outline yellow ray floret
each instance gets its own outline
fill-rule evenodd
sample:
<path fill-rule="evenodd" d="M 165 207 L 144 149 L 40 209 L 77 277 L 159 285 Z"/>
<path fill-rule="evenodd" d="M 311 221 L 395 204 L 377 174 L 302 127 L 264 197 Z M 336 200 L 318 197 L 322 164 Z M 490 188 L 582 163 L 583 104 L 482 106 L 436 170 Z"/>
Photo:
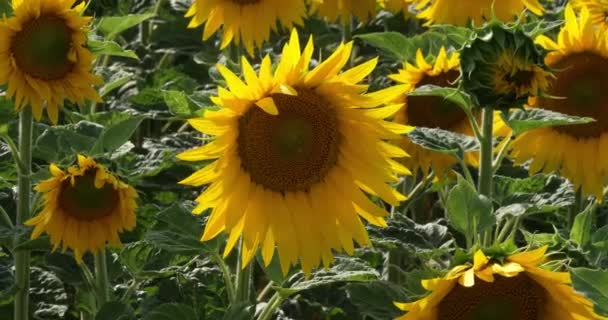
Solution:
<path fill-rule="evenodd" d="M 530 169 L 531 175 L 538 172 L 551 173 L 558 170 L 586 195 L 594 195 L 601 200 L 608 176 L 608 131 L 608 100 L 605 96 L 605 89 L 608 85 L 608 34 L 594 24 L 589 11 L 584 6 L 580 12 L 580 17 L 576 16 L 572 6 L 568 5 L 566 9 L 566 23 L 560 31 L 556 41 L 546 36 L 539 36 L 535 41 L 549 51 L 545 60 L 546 64 L 556 70 L 549 84 L 548 94 L 557 98 L 537 98 L 530 101 L 531 107 L 537 106 L 554 111 L 577 116 L 590 117 L 597 121 L 588 124 L 569 126 L 559 126 L 532 130 L 521 135 L 512 143 L 510 155 L 518 165 L 531 160 Z"/>
<path fill-rule="evenodd" d="M 135 227 L 136 219 L 135 215 L 137 194 L 135 189 L 121 181 L 111 173 L 107 169 L 90 158 L 78 154 L 78 166 L 71 166 L 65 172 L 54 164 L 50 165 L 51 178 L 40 182 L 34 189 L 43 194 L 44 207 L 38 215 L 28 220 L 25 224 L 35 227 L 32 234 L 32 239 L 38 238 L 42 233 L 48 233 L 54 251 L 61 246 L 64 252 L 69 248 L 73 250 L 76 260 L 81 264 L 83 254 L 88 251 L 95 253 L 105 248 L 106 241 L 113 246 L 120 246 L 120 241 L 118 233 L 127 230 L 131 230 Z"/>
<path fill-rule="evenodd" d="M 352 255 L 356 243 L 362 246 L 370 244 L 362 219 L 379 226 L 384 226 L 387 213 L 380 204 L 369 199 L 369 194 L 395 205 L 406 198 L 387 184 L 398 181 L 398 174 L 408 174 L 409 170 L 391 158 L 406 156 L 402 150 L 387 142 L 409 131 L 408 127 L 384 121 L 392 106 L 383 107 L 383 98 L 362 94 L 368 87 L 359 83 L 371 73 L 377 62 L 376 58 L 341 73 L 351 54 L 352 43 L 341 44 L 332 55 L 311 70 L 309 66 L 314 49 L 312 37 L 302 50 L 296 30 L 283 50 L 282 57 L 273 73 L 270 57 L 264 57 L 257 73 L 245 58 L 242 63 L 244 81 L 221 64 L 218 69 L 226 81 L 227 89 L 220 88 L 213 101 L 222 109 L 205 113 L 205 118 L 190 120 L 191 125 L 199 131 L 216 137 L 212 142 L 178 155 L 179 159 L 189 161 L 213 160 L 212 163 L 181 182 L 193 186 L 209 185 L 199 197 L 194 213 L 199 214 L 209 209 L 211 214 L 201 240 L 208 240 L 223 232 L 229 234 L 225 254 L 229 253 L 242 236 L 243 266 L 247 264 L 259 248 L 267 265 L 277 249 L 283 271 L 300 262 L 305 272 L 309 273 L 322 262 L 327 267 L 333 260 L 333 251 L 344 251 Z"/>
<path fill-rule="evenodd" d="M 249 54 L 253 55 L 255 48 L 260 46 L 269 39 L 270 33 L 277 30 L 277 22 L 289 30 L 294 24 L 302 25 L 306 10 L 304 1 L 262 0 L 195 0 L 186 14 L 186 18 L 191 18 L 188 28 L 194 28 L 204 24 L 203 40 L 207 40 L 222 27 L 222 37 L 220 48 L 224 48 L 233 41 L 236 45 L 243 44 Z"/>
<path fill-rule="evenodd" d="M 427 20 L 427 24 L 444 24 L 465 25 L 472 21 L 476 24 L 479 25 L 495 16 L 502 21 L 510 21 L 519 15 L 526 9 L 537 15 L 542 15 L 544 9 L 538 0 L 502 0 L 498 1 L 490 0 L 464 0 L 460 1 L 456 4 L 453 0 L 407 0 L 414 4 L 416 10 L 421 10 L 417 16 L 421 19 Z"/>
<path fill-rule="evenodd" d="M 574 0 L 569 2 L 573 5 L 575 10 L 580 11 L 584 6 L 588 9 L 590 13 L 590 17 L 594 24 L 599 25 L 608 26 L 608 0 Z"/>
<path fill-rule="evenodd" d="M 17 111 L 28 105 L 32 107 L 35 118 L 40 121 L 44 105 L 51 121 L 57 124 L 59 111 L 66 99 L 79 104 L 84 104 L 86 99 L 99 102 L 99 96 L 93 86 L 101 83 L 101 79 L 91 73 L 94 57 L 86 47 L 86 34 L 91 18 L 81 16 L 85 3 L 75 6 L 75 0 L 36 0 L 20 1 L 12 0 L 14 16 L 3 19 L 0 23 L 0 84 L 8 84 L 7 96 L 14 98 Z"/>
<path fill-rule="evenodd" d="M 412 303 L 394 303 L 397 307 L 407 313 L 395 320 L 454 320 L 477 319 L 503 319 L 534 320 L 538 319 L 583 320 L 604 319 L 595 313 L 593 303 L 572 288 L 570 274 L 566 272 L 554 272 L 539 267 L 544 262 L 547 246 L 539 249 L 509 256 L 501 263 L 492 261 L 480 250 L 475 253 L 473 265 L 459 265 L 450 270 L 444 277 L 422 281 L 423 287 L 432 292 L 425 297 Z"/>

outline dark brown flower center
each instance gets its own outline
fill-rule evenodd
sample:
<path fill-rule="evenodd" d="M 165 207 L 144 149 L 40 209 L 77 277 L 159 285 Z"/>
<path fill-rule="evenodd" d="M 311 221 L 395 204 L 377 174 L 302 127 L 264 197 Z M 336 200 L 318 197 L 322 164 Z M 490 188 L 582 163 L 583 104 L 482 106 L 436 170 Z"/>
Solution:
<path fill-rule="evenodd" d="M 337 161 L 340 142 L 337 114 L 336 110 L 326 100 L 309 90 L 298 90 L 298 95 L 273 94 L 272 97 L 279 111 L 278 115 L 270 115 L 254 105 L 239 121 L 238 153 L 244 170 L 250 174 L 252 181 L 268 189 L 279 192 L 298 191 L 307 191 L 313 185 L 321 181 Z"/>
<path fill-rule="evenodd" d="M 457 284 L 443 299 L 438 306 L 438 319 L 445 320 L 534 320 L 541 319 L 543 307 L 545 303 L 547 293 L 544 288 L 524 273 L 511 278 L 495 275 L 495 281 L 490 283 L 477 278 L 474 286 L 469 288 Z"/>
<path fill-rule="evenodd" d="M 515 84 L 515 86 L 519 87 L 530 86 L 532 83 L 534 79 L 535 74 L 533 71 L 523 70 L 519 70 L 513 75 L 508 75 L 504 78 L 506 82 Z"/>
<path fill-rule="evenodd" d="M 58 201 L 59 205 L 65 213 L 76 219 L 88 221 L 96 220 L 112 214 L 119 203 L 119 195 L 117 190 L 115 190 L 111 184 L 107 183 L 100 188 L 95 188 L 95 177 L 96 171 L 89 169 L 84 175 L 75 177 L 75 182 L 73 186 L 68 178 L 62 184 Z"/>
<path fill-rule="evenodd" d="M 608 59 L 592 52 L 583 52 L 567 55 L 550 67 L 557 69 L 555 73 L 556 78 L 552 82 L 549 94 L 560 98 L 555 99 L 539 98 L 538 107 L 571 115 L 589 117 L 597 121 L 588 124 L 553 127 L 557 131 L 578 138 L 598 137 L 603 133 L 608 131 Z"/>
<path fill-rule="evenodd" d="M 74 64 L 68 58 L 72 44 L 72 31 L 64 19 L 54 16 L 42 16 L 31 20 L 23 25 L 22 29 L 14 35 L 11 41 L 11 50 L 16 63 L 21 70 L 32 77 L 45 80 L 52 80 L 62 78 L 72 70 Z"/>
<path fill-rule="evenodd" d="M 437 128 L 448 130 L 452 130 L 466 119 L 466 115 L 459 106 L 441 97 L 427 96 L 409 96 L 407 99 L 407 107 L 405 110 L 409 125 L 422 127 Z M 453 87 L 453 83 L 459 76 L 459 72 L 455 70 L 450 71 L 434 76 L 425 75 L 416 86 L 419 87 L 425 85 L 435 85 L 443 87 Z"/>

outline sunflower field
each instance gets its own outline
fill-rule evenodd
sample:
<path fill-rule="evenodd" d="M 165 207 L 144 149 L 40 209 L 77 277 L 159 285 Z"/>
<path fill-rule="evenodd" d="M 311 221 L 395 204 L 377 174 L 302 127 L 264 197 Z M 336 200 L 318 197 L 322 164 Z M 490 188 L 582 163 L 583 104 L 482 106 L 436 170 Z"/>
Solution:
<path fill-rule="evenodd" d="M 608 87 L 608 0 L 0 0 L 0 320 L 583 320 L 608 319 Z"/>

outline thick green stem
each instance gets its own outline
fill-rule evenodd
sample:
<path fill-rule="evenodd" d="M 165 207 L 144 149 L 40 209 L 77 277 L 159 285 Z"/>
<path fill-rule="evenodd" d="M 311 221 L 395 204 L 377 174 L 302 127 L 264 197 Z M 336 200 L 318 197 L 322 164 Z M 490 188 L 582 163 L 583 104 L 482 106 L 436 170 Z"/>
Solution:
<path fill-rule="evenodd" d="M 22 225 L 30 217 L 31 205 L 30 201 L 31 187 L 31 166 L 32 134 L 33 120 L 31 107 L 27 106 L 20 112 L 19 123 L 19 157 L 24 167 L 19 173 L 18 182 L 18 199 L 16 221 L 17 226 Z M 28 295 L 29 290 L 30 258 L 30 252 L 26 250 L 15 252 L 15 277 L 18 290 L 15 296 L 14 305 L 14 320 L 27 320 L 29 316 Z M 16 237 L 15 244 L 19 240 Z"/>
<path fill-rule="evenodd" d="M 253 267 L 251 262 L 245 266 L 242 265 L 242 256 L 243 252 L 242 248 L 243 244 L 241 239 L 241 244 L 239 254 L 237 258 L 236 278 L 235 289 L 235 303 L 246 302 L 253 303 L 252 292 L 251 288 L 252 284 L 252 273 Z"/>
<path fill-rule="evenodd" d="M 492 180 L 493 172 L 492 168 L 493 152 L 493 109 L 489 107 L 484 107 L 482 113 L 482 138 L 480 142 L 480 163 L 478 187 L 480 194 L 490 197 L 492 192 Z"/>
<path fill-rule="evenodd" d="M 95 254 L 95 272 L 96 288 L 97 304 L 98 310 L 106 303 L 109 301 L 109 289 L 107 267 L 107 261 L 105 249 L 102 249 Z"/>
<path fill-rule="evenodd" d="M 271 319 L 272 315 L 273 315 L 275 310 L 280 306 L 284 299 L 279 293 L 275 293 L 268 302 L 264 309 L 258 318 L 258 320 L 267 320 Z"/>
<path fill-rule="evenodd" d="M 233 303 L 236 297 L 235 288 L 232 282 L 231 274 L 226 264 L 222 258 L 218 253 L 214 253 L 212 257 L 213 259 L 219 267 L 222 272 L 222 274 L 224 278 L 226 289 L 230 303 Z"/>

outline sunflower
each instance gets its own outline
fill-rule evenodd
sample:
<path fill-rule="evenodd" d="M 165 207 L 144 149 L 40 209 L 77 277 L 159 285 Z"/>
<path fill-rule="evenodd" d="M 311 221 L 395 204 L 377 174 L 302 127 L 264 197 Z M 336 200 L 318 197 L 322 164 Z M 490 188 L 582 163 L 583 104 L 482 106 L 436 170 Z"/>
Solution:
<path fill-rule="evenodd" d="M 593 303 L 572 288 L 570 274 L 566 272 L 553 272 L 539 267 L 544 260 L 547 246 L 532 251 L 519 253 L 507 257 L 502 261 L 491 260 L 480 250 L 475 253 L 473 265 L 460 265 L 453 268 L 442 278 L 422 280 L 423 287 L 433 293 L 417 301 L 410 303 L 395 303 L 398 308 L 409 313 L 395 319 L 402 320 L 463 320 L 486 319 L 509 320 L 534 320 L 538 319 L 583 320 L 601 319 L 593 310 Z"/>
<path fill-rule="evenodd" d="M 220 47 L 222 49 L 232 42 L 243 44 L 249 54 L 253 56 L 254 48 L 259 47 L 269 39 L 271 31 L 277 31 L 277 20 L 283 27 L 290 28 L 295 25 L 303 25 L 303 18 L 306 14 L 306 6 L 304 0 L 295 1 L 273 0 L 194 0 L 193 4 L 186 13 L 185 17 L 192 18 L 187 28 L 195 28 L 205 23 L 202 40 L 207 40 L 223 25 L 223 32 Z"/>
<path fill-rule="evenodd" d="M 26 225 L 35 226 L 31 238 L 36 239 L 44 232 L 48 233 L 54 250 L 61 246 L 64 252 L 70 247 L 73 251 L 77 262 L 81 264 L 83 254 L 88 251 L 95 253 L 104 248 L 106 242 L 113 246 L 121 245 L 118 233 L 124 230 L 132 230 L 136 222 L 135 214 L 137 193 L 132 187 L 119 180 L 103 166 L 97 163 L 92 159 L 78 154 L 78 166 L 69 167 L 66 173 L 54 164 L 50 165 L 51 178 L 41 182 L 35 187 L 36 191 L 43 193 L 44 201 L 44 207 L 40 213 L 27 221 Z"/>
<path fill-rule="evenodd" d="M 578 12 L 579 11 L 585 6 L 590 12 L 591 18 L 594 24 L 601 25 L 608 25 L 608 0 L 575 0 L 570 2 Z"/>
<path fill-rule="evenodd" d="M 395 205 L 406 198 L 386 183 L 399 181 L 396 174 L 409 174 L 409 170 L 391 158 L 407 156 L 404 151 L 388 143 L 383 139 L 399 139 L 410 128 L 382 120 L 397 110 L 401 105 L 378 106 L 385 101 L 361 94 L 368 86 L 357 84 L 375 68 L 377 58 L 341 73 L 351 54 L 352 42 L 340 45 L 330 57 L 309 71 L 309 64 L 314 50 L 312 37 L 301 53 L 298 35 L 294 30 L 273 75 L 268 55 L 262 61 L 258 76 L 246 59 L 242 60 L 245 83 L 223 65 L 217 65 L 229 88 L 218 88 L 219 96 L 212 99 L 222 109 L 214 112 L 207 111 L 204 118 L 190 120 L 190 124 L 201 132 L 216 136 L 215 140 L 203 146 L 178 155 L 179 159 L 187 161 L 213 160 L 213 162 L 179 183 L 196 186 L 210 184 L 197 200 L 198 206 L 192 211 L 197 215 L 210 208 L 211 214 L 202 236 L 204 242 L 225 231 L 229 235 L 224 254 L 228 255 L 241 235 L 243 266 L 247 264 L 260 247 L 265 264 L 270 263 L 276 245 L 282 269 L 285 273 L 299 260 L 307 275 L 322 261 L 326 267 L 333 261 L 332 249 L 353 254 L 353 240 L 362 246 L 370 243 L 360 217 L 377 226 L 385 226 L 386 211 L 368 198 L 366 192 Z"/>
<path fill-rule="evenodd" d="M 490 0 L 466 0 L 460 1 L 455 6 L 453 0 L 408 0 L 414 4 L 415 9 L 420 11 L 417 16 L 421 19 L 427 20 L 427 25 L 434 24 L 450 24 L 463 26 L 472 21 L 477 24 L 481 23 L 492 18 L 493 14 L 502 21 L 509 21 L 521 14 L 524 9 L 528 9 L 533 13 L 541 16 L 544 10 L 538 0 L 502 0 L 498 1 Z"/>
<path fill-rule="evenodd" d="M 593 194 L 599 199 L 603 199 L 603 187 L 608 176 L 608 110 L 608 100 L 605 94 L 605 89 L 608 85 L 608 34 L 601 29 L 595 28 L 588 9 L 583 8 L 578 21 L 572 6 L 568 5 L 565 11 L 566 23 L 561 29 L 556 42 L 545 36 L 539 36 L 535 41 L 551 52 L 546 57 L 546 64 L 556 70 L 548 91 L 549 95 L 558 98 L 536 98 L 531 101 L 531 105 L 566 114 L 594 118 L 596 122 L 572 126 L 559 126 L 535 129 L 521 134 L 512 142 L 510 155 L 518 165 L 532 159 L 529 169 L 531 174 L 541 171 L 550 173 L 558 170 L 586 195 Z"/>
<path fill-rule="evenodd" d="M 12 5 L 14 13 L 13 17 L 3 19 L 0 23 L 0 84 L 8 83 L 7 96 L 15 98 L 15 107 L 17 111 L 27 105 L 31 105 L 36 119 L 40 121 L 45 103 L 50 120 L 57 124 L 59 111 L 65 99 L 81 104 L 87 99 L 98 102 L 100 98 L 93 86 L 101 83 L 101 79 L 91 73 L 94 57 L 89 50 L 85 48 L 87 27 L 92 18 L 81 16 L 85 3 L 72 7 L 76 0 L 13 0 Z"/>
<path fill-rule="evenodd" d="M 340 18 L 341 23 L 344 24 L 350 23 L 352 15 L 362 22 L 366 22 L 376 14 L 376 0 L 311 0 L 312 11 L 316 13 L 330 21 L 336 21 Z"/>
<path fill-rule="evenodd" d="M 401 84 L 399 84 L 378 94 L 384 94 L 390 96 L 390 92 L 398 95 L 394 102 L 405 104 L 394 116 L 395 122 L 418 127 L 424 127 L 437 128 L 471 136 L 474 135 L 467 116 L 463 110 L 457 105 L 439 97 L 421 96 L 408 96 L 407 94 L 424 85 L 436 85 L 442 87 L 453 87 L 460 74 L 459 53 L 452 53 L 448 56 L 446 49 L 442 46 L 434 63 L 430 63 L 424 58 L 421 48 L 417 51 L 415 64 L 406 63 L 402 70 L 388 77 Z M 409 138 L 405 137 L 401 140 L 401 147 L 411 156 L 403 160 L 406 166 L 415 172 L 421 170 L 426 176 L 431 167 L 438 178 L 443 178 L 457 161 L 452 156 L 425 149 L 415 144 Z M 476 165 L 477 161 L 475 153 L 467 153 L 465 157 L 468 164 Z"/>

